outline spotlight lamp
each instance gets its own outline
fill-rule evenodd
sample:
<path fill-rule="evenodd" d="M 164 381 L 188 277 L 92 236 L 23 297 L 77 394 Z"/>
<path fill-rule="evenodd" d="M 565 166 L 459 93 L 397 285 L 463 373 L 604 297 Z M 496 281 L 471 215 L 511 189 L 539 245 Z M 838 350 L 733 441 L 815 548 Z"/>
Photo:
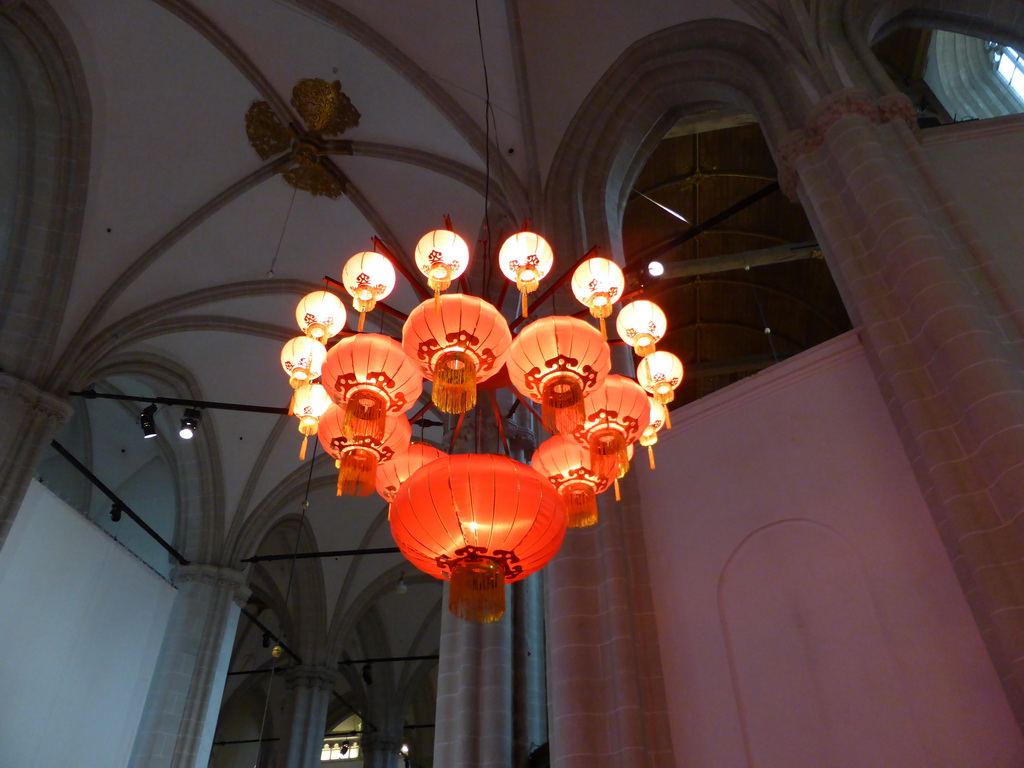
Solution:
<path fill-rule="evenodd" d="M 192 408 L 186 408 L 181 419 L 180 425 L 179 435 L 182 439 L 191 440 L 199 426 L 201 419 L 201 413 L 198 409 Z"/>
<path fill-rule="evenodd" d="M 152 403 L 143 410 L 139 416 L 139 421 L 145 439 L 156 437 L 157 433 L 155 423 L 155 413 L 157 409 L 157 405 Z"/>
<path fill-rule="evenodd" d="M 648 273 L 653 277 L 659 277 L 663 275 L 665 270 L 664 266 L 661 262 L 657 261 L 651 261 L 648 265 Z"/>

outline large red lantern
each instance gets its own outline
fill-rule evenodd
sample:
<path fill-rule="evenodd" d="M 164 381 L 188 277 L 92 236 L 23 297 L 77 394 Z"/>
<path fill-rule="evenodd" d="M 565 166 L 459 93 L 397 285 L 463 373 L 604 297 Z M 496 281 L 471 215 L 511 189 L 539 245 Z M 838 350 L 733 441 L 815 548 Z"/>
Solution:
<path fill-rule="evenodd" d="M 384 433 L 381 438 L 366 436 L 349 437 L 346 432 L 346 410 L 344 406 L 335 404 L 330 406 L 320 418 L 318 433 L 321 444 L 326 452 L 334 458 L 339 469 L 337 495 L 347 495 L 364 496 L 369 495 L 375 490 L 378 465 L 392 459 L 407 448 L 411 437 L 411 426 L 407 418 L 401 415 L 392 416 L 387 419 Z"/>
<path fill-rule="evenodd" d="M 322 369 L 322 383 L 332 395 L 335 402 L 346 406 L 345 434 L 351 437 L 371 437 L 379 440 L 384 437 L 386 417 L 401 414 L 415 404 L 422 391 L 422 376 L 417 366 L 406 355 L 400 343 L 390 337 L 378 334 L 363 333 L 340 340 L 328 353 Z"/>
<path fill-rule="evenodd" d="M 452 294 L 422 303 L 411 312 L 403 328 L 402 345 L 408 356 L 418 364 L 424 376 L 433 381 L 432 400 L 445 413 L 463 413 L 475 406 L 477 383 L 484 381 L 499 371 L 507 359 L 512 340 L 506 321 L 492 305 L 482 299 L 462 294 Z"/>
<path fill-rule="evenodd" d="M 610 369 L 610 349 L 600 333 L 585 321 L 565 316 L 553 316 L 536 320 L 525 328 L 513 341 L 508 366 L 510 379 L 521 394 L 542 405 L 542 417 L 546 428 L 552 433 L 571 433 L 584 419 L 584 397 L 602 384 Z"/>
<path fill-rule="evenodd" d="M 561 497 L 565 506 L 568 528 L 581 528 L 595 525 L 598 520 L 596 495 L 606 490 L 613 483 L 613 478 L 603 476 L 593 470 L 589 451 L 574 440 L 557 434 L 543 442 L 534 453 L 531 461 L 533 468 L 549 480 Z"/>
<path fill-rule="evenodd" d="M 391 507 L 390 523 L 393 537 L 406 558 L 420 570 L 451 582 L 449 609 L 461 618 L 480 623 L 499 621 L 505 610 L 504 585 L 521 579 L 542 568 L 559 551 L 566 529 L 562 502 L 552 485 L 532 468 L 499 455 L 463 454 L 433 461 L 416 471 L 400 488 Z"/>
<path fill-rule="evenodd" d="M 615 480 L 628 469 L 628 448 L 643 432 L 649 424 L 650 406 L 646 392 L 635 381 L 619 375 L 609 375 L 602 386 L 586 400 L 586 419 L 573 431 L 572 437 L 590 450 L 592 467 L 599 475 Z"/>
<path fill-rule="evenodd" d="M 419 468 L 435 460 L 446 457 L 447 454 L 434 447 L 424 443 L 415 443 L 409 445 L 408 449 L 397 454 L 390 460 L 378 466 L 376 485 L 377 492 L 388 502 L 393 502 L 398 491 L 403 483 Z"/>

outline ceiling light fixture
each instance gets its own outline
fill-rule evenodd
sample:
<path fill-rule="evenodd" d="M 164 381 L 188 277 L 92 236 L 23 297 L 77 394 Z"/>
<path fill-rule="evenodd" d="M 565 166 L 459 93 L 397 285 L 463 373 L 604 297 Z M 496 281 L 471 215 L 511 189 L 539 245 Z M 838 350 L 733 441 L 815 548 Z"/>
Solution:
<path fill-rule="evenodd" d="M 659 277 L 663 275 L 665 270 L 664 265 L 658 261 L 651 261 L 648 265 L 648 272 L 651 277 Z"/>
<path fill-rule="evenodd" d="M 157 436 L 154 417 L 158 406 L 153 402 L 143 410 L 139 416 L 139 422 L 142 429 L 144 438 L 149 439 Z"/>
<path fill-rule="evenodd" d="M 193 438 L 195 432 L 198 428 L 201 420 L 201 412 L 193 408 L 186 408 L 181 419 L 180 425 L 179 436 L 183 439 L 189 440 Z"/>

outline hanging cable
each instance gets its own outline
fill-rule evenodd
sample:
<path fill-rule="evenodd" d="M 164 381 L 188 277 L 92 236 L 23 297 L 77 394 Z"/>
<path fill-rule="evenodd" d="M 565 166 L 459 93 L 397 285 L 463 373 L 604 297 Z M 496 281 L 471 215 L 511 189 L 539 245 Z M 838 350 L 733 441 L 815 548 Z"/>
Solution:
<path fill-rule="evenodd" d="M 297 188 L 294 188 L 280 236 L 269 268 L 267 274 L 268 278 L 274 278 L 274 268 L 276 264 L 290 218 L 295 199 Z"/>
<path fill-rule="evenodd" d="M 484 244 L 484 264 L 481 295 L 486 296 L 489 282 L 490 270 L 489 246 L 492 237 L 489 218 L 490 170 L 490 129 L 493 112 L 491 105 L 489 86 L 489 80 L 482 34 L 479 0 L 474 0 L 475 13 L 485 90 L 485 179 L 484 202 L 484 220 L 486 237 Z"/>

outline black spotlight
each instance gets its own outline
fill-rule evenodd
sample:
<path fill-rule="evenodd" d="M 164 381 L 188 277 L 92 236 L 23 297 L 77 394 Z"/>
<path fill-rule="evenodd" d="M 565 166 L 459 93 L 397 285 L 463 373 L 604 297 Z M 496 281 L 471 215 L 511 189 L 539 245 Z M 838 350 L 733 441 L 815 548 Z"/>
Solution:
<path fill-rule="evenodd" d="M 182 417 L 179 435 L 182 439 L 192 439 L 196 430 L 198 429 L 201 419 L 201 412 L 193 408 L 186 408 Z"/>
<path fill-rule="evenodd" d="M 143 432 L 144 438 L 149 439 L 157 436 L 154 417 L 158 406 L 154 403 L 146 407 L 139 415 L 139 421 Z"/>

